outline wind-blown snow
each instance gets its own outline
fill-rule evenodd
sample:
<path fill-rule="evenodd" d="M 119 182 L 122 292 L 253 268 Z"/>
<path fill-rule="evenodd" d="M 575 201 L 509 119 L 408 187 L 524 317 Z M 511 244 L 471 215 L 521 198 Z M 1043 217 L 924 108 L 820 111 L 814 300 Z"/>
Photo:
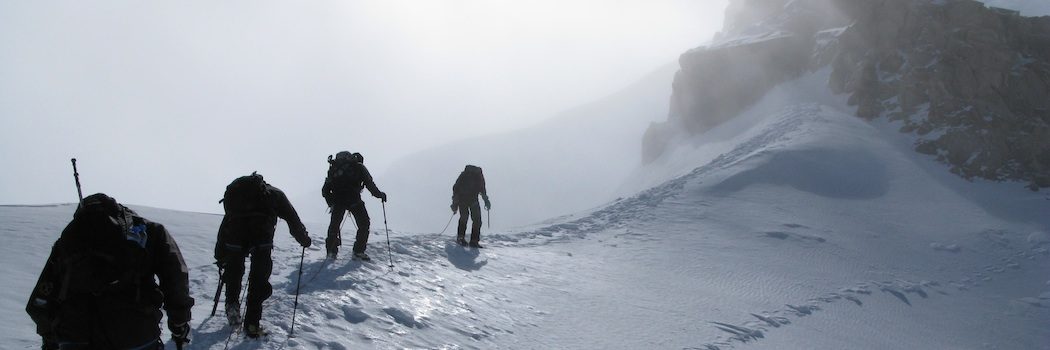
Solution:
<path fill-rule="evenodd" d="M 342 258 L 325 265 L 320 247 L 307 249 L 294 337 L 288 339 L 300 250 L 282 226 L 277 232 L 273 295 L 266 305 L 262 323 L 274 332 L 264 343 L 233 336 L 222 315 L 208 317 L 217 277 L 210 255 L 220 216 L 135 207 L 145 216 L 166 225 L 178 241 L 191 268 L 194 307 L 194 349 L 235 349 L 354 349 L 371 348 L 498 349 L 725 349 L 750 347 L 780 349 L 1050 349 L 1050 202 L 1044 193 L 1028 191 L 1014 183 L 966 182 L 910 148 L 910 140 L 892 125 L 870 124 L 855 117 L 829 93 L 784 95 L 759 102 L 738 124 L 728 124 L 697 140 L 684 140 L 677 153 L 694 164 L 635 194 L 585 212 L 549 220 L 546 224 L 483 235 L 484 250 L 466 250 L 450 243 L 451 235 L 390 233 L 391 251 L 386 248 L 384 232 L 375 224 L 369 252 L 376 260 L 363 264 Z M 73 213 L 72 204 L 41 207 L 0 206 L 0 227 L 9 242 L 0 253 L 9 281 L 3 289 L 0 342 L 22 350 L 38 346 L 31 324 L 22 308 L 51 243 Z M 820 72 L 781 86 L 786 92 L 824 78 Z M 653 172 L 686 168 L 666 158 L 654 164 Z M 319 239 L 325 224 L 308 224 L 312 236 Z M 396 267 L 386 267 L 391 252 Z"/>

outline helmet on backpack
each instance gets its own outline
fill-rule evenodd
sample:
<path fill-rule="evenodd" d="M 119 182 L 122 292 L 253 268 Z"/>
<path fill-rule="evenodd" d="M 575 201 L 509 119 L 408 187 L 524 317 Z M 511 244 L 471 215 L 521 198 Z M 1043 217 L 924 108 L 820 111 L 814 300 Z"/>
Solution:
<path fill-rule="evenodd" d="M 351 158 L 351 152 L 347 151 L 340 151 L 335 155 L 334 159 L 338 160 L 349 159 Z"/>
<path fill-rule="evenodd" d="M 123 290 L 128 290 L 139 285 L 144 266 L 148 263 L 146 247 L 150 234 L 147 230 L 146 222 L 133 211 L 105 194 L 99 193 L 84 198 L 70 223 L 63 231 L 55 247 L 57 256 L 63 257 L 59 261 L 62 278 L 65 282 L 59 292 L 59 299 L 81 295 L 95 295 Z"/>

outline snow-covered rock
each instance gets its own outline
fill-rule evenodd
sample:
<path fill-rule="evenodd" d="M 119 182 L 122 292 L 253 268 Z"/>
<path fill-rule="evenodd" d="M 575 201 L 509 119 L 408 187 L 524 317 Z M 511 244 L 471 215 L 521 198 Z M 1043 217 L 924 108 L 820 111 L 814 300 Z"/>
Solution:
<path fill-rule="evenodd" d="M 831 66 L 832 72 L 828 85 L 834 92 L 847 94 L 859 117 L 901 121 L 901 131 L 918 135 L 915 149 L 948 164 L 953 172 L 967 178 L 1027 181 L 1032 189 L 1050 187 L 1050 79 L 1050 17 L 1023 17 L 1015 11 L 989 7 L 972 0 L 917 1 L 905 0 L 852 1 L 848 0 L 735 0 L 729 5 L 725 28 L 712 44 L 682 54 L 667 122 L 653 124 L 645 135 L 643 152 L 648 163 L 666 153 L 667 144 L 678 135 L 702 133 L 743 111 L 776 85 L 813 70 Z"/>

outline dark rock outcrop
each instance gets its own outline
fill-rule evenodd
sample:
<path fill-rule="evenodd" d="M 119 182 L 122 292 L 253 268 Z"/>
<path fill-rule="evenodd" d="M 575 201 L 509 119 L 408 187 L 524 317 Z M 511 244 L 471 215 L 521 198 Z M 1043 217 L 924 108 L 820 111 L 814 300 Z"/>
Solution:
<path fill-rule="evenodd" d="M 1013 11 L 991 8 L 970 0 L 734 0 L 728 8 L 725 27 L 711 45 L 686 52 L 680 59 L 681 68 L 675 78 L 668 121 L 652 125 L 645 135 L 643 157 L 648 162 L 662 154 L 670 138 L 702 133 L 738 114 L 778 84 L 818 68 L 831 67 L 830 90 L 848 95 L 860 118 L 886 118 L 903 123 L 901 131 L 919 135 L 916 151 L 933 155 L 962 177 L 1028 181 L 1032 188 L 1050 187 L 1050 17 L 1024 17 Z"/>

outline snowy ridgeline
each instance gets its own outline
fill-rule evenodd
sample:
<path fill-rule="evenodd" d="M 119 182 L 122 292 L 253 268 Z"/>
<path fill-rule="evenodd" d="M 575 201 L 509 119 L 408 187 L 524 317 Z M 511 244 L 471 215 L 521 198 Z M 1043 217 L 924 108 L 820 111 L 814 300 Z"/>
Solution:
<path fill-rule="evenodd" d="M 208 318 L 217 277 L 210 255 L 220 216 L 136 207 L 142 215 L 166 225 L 178 241 L 191 268 L 194 309 L 194 349 L 246 349 L 434 349 L 704 349 L 757 348 L 782 349 L 1047 349 L 1050 343 L 1050 242 L 1047 195 L 1024 190 L 1020 185 L 963 181 L 932 161 L 915 154 L 893 125 L 873 125 L 856 118 L 831 96 L 790 95 L 826 78 L 826 71 L 781 86 L 782 94 L 759 102 L 742 117 L 677 146 L 668 158 L 660 159 L 634 177 L 643 191 L 588 212 L 554 219 L 543 225 L 482 235 L 488 248 L 468 251 L 450 243 L 451 235 L 391 233 L 392 251 L 387 250 L 382 230 L 374 232 L 369 251 L 376 260 L 364 264 L 343 259 L 322 264 L 323 252 L 315 246 L 307 251 L 294 338 L 288 338 L 300 251 L 283 227 L 278 228 L 273 276 L 274 294 L 265 305 L 263 324 L 275 332 L 263 342 L 232 335 L 221 312 Z M 39 342 L 22 308 L 54 238 L 72 215 L 73 205 L 0 207 L 0 228 L 6 241 L 0 256 L 7 281 L 1 295 L 0 344 L 17 349 L 35 348 Z M 325 227 L 311 224 L 309 230 L 317 243 Z M 396 266 L 391 270 L 385 261 L 392 252 Z"/>

